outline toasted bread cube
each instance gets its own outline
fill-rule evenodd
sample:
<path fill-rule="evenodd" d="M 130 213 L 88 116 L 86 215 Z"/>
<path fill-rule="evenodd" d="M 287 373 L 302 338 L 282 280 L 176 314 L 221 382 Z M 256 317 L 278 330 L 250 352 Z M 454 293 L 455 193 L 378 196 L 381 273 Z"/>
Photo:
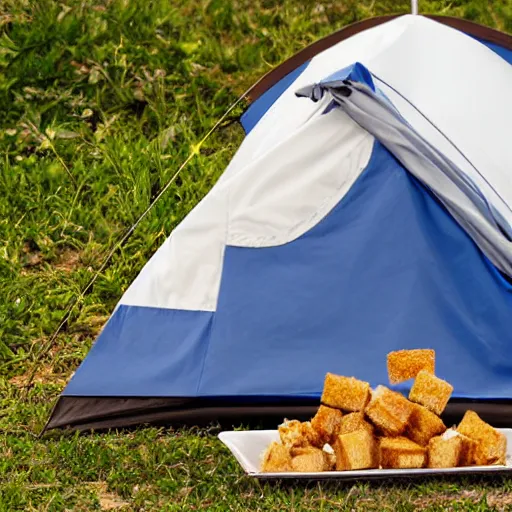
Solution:
<path fill-rule="evenodd" d="M 391 384 L 397 384 L 415 377 L 421 370 L 425 370 L 433 374 L 435 370 L 435 351 L 431 349 L 413 349 L 411 350 L 402 350 L 391 352 L 387 355 L 387 361 L 388 377 Z"/>
<path fill-rule="evenodd" d="M 304 447 L 309 445 L 322 446 L 321 440 L 317 432 L 312 427 L 310 422 L 301 422 L 297 420 L 286 420 L 278 427 L 281 443 L 289 449 Z"/>
<path fill-rule="evenodd" d="M 339 434 L 344 434 L 353 432 L 361 429 L 366 430 L 373 435 L 374 431 L 373 427 L 370 423 L 365 420 L 363 412 L 354 412 L 343 416 L 340 421 Z"/>
<path fill-rule="evenodd" d="M 407 423 L 397 419 L 381 401 L 374 401 L 367 406 L 366 413 L 371 422 L 377 427 L 379 434 L 394 436 L 401 434 L 405 430 Z"/>
<path fill-rule="evenodd" d="M 432 468 L 444 468 L 457 467 L 461 458 L 463 441 L 461 436 L 453 430 L 449 429 L 442 435 L 431 438 L 428 444 L 428 460 L 427 467 Z M 452 431 L 456 435 L 450 435 Z"/>
<path fill-rule="evenodd" d="M 365 428 L 357 431 L 346 434 L 342 434 L 338 435 L 334 448 L 336 459 L 336 469 L 339 471 L 347 470 L 366 469 L 376 468 L 378 464 L 378 447 L 374 437 Z"/>
<path fill-rule="evenodd" d="M 425 448 L 402 436 L 397 437 L 385 437 L 380 439 L 379 447 L 380 451 L 380 465 L 384 468 L 402 469 L 409 468 L 421 468 L 425 466 L 426 462 L 426 448 Z"/>
<path fill-rule="evenodd" d="M 285 419 L 282 424 L 278 426 L 278 430 L 280 438 L 282 444 L 289 449 L 292 448 L 305 446 L 309 444 L 304 434 L 304 430 L 301 422 L 297 420 L 291 420 Z"/>
<path fill-rule="evenodd" d="M 321 472 L 326 470 L 327 468 L 326 454 L 321 449 L 310 446 L 303 448 L 297 448 L 291 462 L 292 471 L 297 472 Z"/>
<path fill-rule="evenodd" d="M 313 446 L 317 448 L 321 448 L 325 442 L 319 432 L 313 427 L 311 421 L 301 423 L 301 427 L 303 436 L 305 439 L 307 444 Z"/>
<path fill-rule="evenodd" d="M 428 467 L 459 467 L 468 466 L 473 464 L 474 456 L 477 443 L 454 429 L 450 428 L 444 432 L 441 436 L 437 436 L 431 439 L 428 446 L 428 458 L 429 460 Z"/>
<path fill-rule="evenodd" d="M 325 405 L 335 408 L 350 411 L 360 411 L 364 409 L 370 397 L 370 387 L 369 383 L 357 379 L 353 377 L 348 377 L 336 375 L 331 373 L 327 373 L 325 379 L 321 402 Z"/>
<path fill-rule="evenodd" d="M 406 431 L 406 436 L 413 441 L 421 446 L 425 446 L 429 443 L 430 439 L 442 433 L 446 430 L 446 427 L 441 419 L 436 415 L 424 407 L 416 404 L 415 403 L 412 411 Z"/>
<path fill-rule="evenodd" d="M 263 454 L 261 465 L 261 471 L 273 473 L 286 472 L 292 471 L 292 459 L 288 449 L 278 442 L 271 442 Z"/>
<path fill-rule="evenodd" d="M 332 446 L 331 445 L 326 443 L 323 448 L 322 450 L 324 454 L 325 462 L 325 470 L 328 471 L 334 470 L 336 465 L 336 457 L 335 452 Z"/>
<path fill-rule="evenodd" d="M 461 452 L 458 465 L 462 467 L 467 466 L 473 465 L 475 458 L 475 454 L 478 443 L 463 434 L 459 433 L 462 443 Z"/>
<path fill-rule="evenodd" d="M 411 414 L 413 410 L 414 405 L 405 398 L 404 396 L 397 392 L 389 390 L 387 387 L 379 385 L 372 393 L 372 397 L 368 405 L 365 410 L 367 416 L 375 426 L 379 428 L 386 436 L 396 436 L 402 434 L 406 428 Z"/>
<path fill-rule="evenodd" d="M 506 453 L 507 447 L 506 438 L 504 434 L 498 431 L 480 418 L 476 412 L 468 410 L 461 421 L 456 430 L 460 433 L 475 441 L 476 445 L 472 463 L 479 465 L 492 465 L 496 464 L 500 465 L 506 463 Z"/>
<path fill-rule="evenodd" d="M 333 442 L 339 431 L 340 425 L 343 415 L 341 411 L 321 404 L 316 414 L 311 421 L 311 425 L 317 434 L 322 444 Z"/>
<path fill-rule="evenodd" d="M 409 394 L 409 400 L 424 406 L 435 414 L 440 415 L 444 410 L 453 390 L 453 386 L 447 382 L 427 371 L 421 370 L 417 375 Z"/>
<path fill-rule="evenodd" d="M 507 447 L 507 439 L 505 435 L 499 432 L 499 439 L 495 449 L 493 453 L 496 461 L 491 464 L 502 465 L 506 465 Z"/>

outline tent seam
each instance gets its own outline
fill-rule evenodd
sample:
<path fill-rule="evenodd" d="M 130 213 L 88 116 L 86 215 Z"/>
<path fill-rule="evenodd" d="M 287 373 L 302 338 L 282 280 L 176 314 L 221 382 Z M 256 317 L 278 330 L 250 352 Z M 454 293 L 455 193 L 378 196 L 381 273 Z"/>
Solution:
<path fill-rule="evenodd" d="M 196 395 L 200 397 L 200 390 L 207 358 L 209 351 L 212 337 L 217 315 L 216 316 L 216 311 L 220 294 L 221 293 L 223 274 L 225 253 L 225 249 L 227 245 L 227 241 L 229 234 L 229 217 L 231 197 L 231 191 L 228 187 L 226 195 L 226 217 L 224 243 L 222 246 L 223 253 L 221 257 L 219 287 L 216 296 L 216 300 L 215 311 L 213 311 L 206 346 L 202 363 L 196 391 Z"/>

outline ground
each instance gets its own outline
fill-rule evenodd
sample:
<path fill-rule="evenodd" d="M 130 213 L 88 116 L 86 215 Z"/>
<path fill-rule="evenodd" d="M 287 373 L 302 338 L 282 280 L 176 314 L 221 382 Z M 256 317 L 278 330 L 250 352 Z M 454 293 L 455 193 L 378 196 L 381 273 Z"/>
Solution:
<path fill-rule="evenodd" d="M 151 428 L 99 435 L 54 435 L 41 439 L 37 437 L 67 379 L 82 360 L 123 291 L 168 234 L 213 185 L 244 137 L 237 118 L 246 104 L 242 102 L 199 149 L 198 142 L 242 92 L 267 71 L 309 43 L 349 23 L 375 15 L 409 11 L 409 1 L 344 0 L 307 2 L 296 0 L 153 0 L 3 0 L 0 4 L 0 306 L 0 511 L 179 510 L 442 510 L 446 509 L 499 510 L 512 506 L 512 479 L 428 480 L 356 485 L 298 484 L 261 485 L 244 476 L 237 464 L 216 439 L 217 427 L 199 430 L 168 430 Z M 421 12 L 452 14 L 512 33 L 512 2 L 419 0 Z M 104 260 L 189 154 L 194 158 L 104 268 Z M 69 310 L 69 314 L 58 337 L 51 337 Z M 100 270 L 94 283 L 81 293 Z"/>

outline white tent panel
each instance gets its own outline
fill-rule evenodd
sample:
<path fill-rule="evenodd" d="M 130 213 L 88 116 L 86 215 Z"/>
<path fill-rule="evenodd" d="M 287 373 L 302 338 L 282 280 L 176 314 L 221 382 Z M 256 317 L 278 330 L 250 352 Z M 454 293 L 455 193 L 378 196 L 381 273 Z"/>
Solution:
<path fill-rule="evenodd" d="M 312 227 L 340 200 L 367 165 L 373 146 L 373 137 L 340 110 L 334 110 L 325 115 L 317 115 L 272 151 L 213 189 L 203 201 L 195 208 L 152 257 L 121 299 L 122 304 L 176 309 L 214 311 L 221 278 L 224 248 L 226 244 L 250 246 L 279 245 L 292 240 Z"/>

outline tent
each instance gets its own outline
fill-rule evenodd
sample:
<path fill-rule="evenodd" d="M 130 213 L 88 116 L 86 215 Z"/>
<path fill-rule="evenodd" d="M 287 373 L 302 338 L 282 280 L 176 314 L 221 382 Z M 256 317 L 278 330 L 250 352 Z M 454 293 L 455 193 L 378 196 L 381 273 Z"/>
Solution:
<path fill-rule="evenodd" d="M 352 25 L 302 50 L 260 80 L 251 91 L 252 104 L 241 118 L 247 136 L 215 186 L 160 247 L 121 298 L 107 324 L 60 397 L 46 428 L 99 429 L 149 423 L 199 423 L 208 420 L 300 417 L 317 407 L 326 372 L 357 376 L 375 385 L 387 382 L 385 355 L 395 349 L 432 347 L 437 353 L 436 373 L 455 387 L 446 413 L 457 415 L 469 406 L 497 425 L 512 422 L 512 37 L 464 20 L 445 17 L 408 15 L 376 18 Z M 412 383 L 406 382 L 396 388 L 406 393 Z"/>

